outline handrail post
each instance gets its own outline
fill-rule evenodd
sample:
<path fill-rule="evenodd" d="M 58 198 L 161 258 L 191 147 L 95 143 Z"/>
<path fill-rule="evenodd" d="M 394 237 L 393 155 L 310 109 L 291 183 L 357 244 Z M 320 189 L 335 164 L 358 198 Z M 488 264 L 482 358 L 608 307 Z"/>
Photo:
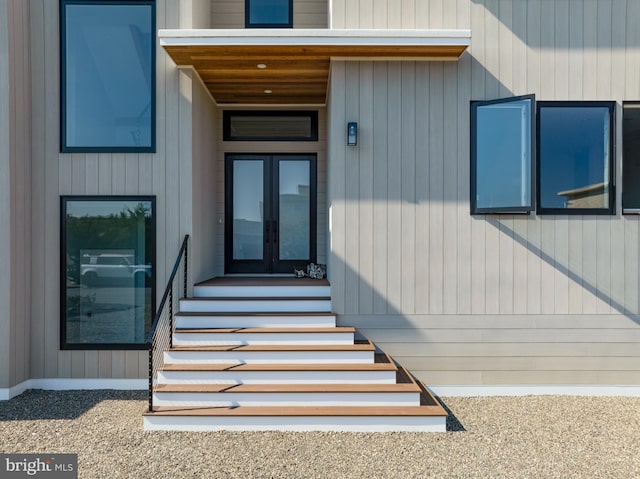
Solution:
<path fill-rule="evenodd" d="M 185 245 L 184 256 L 184 272 L 183 293 L 183 297 L 185 298 L 187 297 L 187 293 L 188 271 L 188 241 Z"/>
<path fill-rule="evenodd" d="M 173 285 L 172 285 L 170 290 L 169 297 L 169 335 L 170 333 L 169 342 L 170 348 L 174 347 L 173 346 L 173 326 L 174 321 L 173 316 Z"/>
<path fill-rule="evenodd" d="M 148 412 L 153 412 L 153 375 L 154 377 L 153 370 L 153 353 L 154 347 L 152 343 L 149 347 L 149 382 L 148 405 L 149 409 Z"/>

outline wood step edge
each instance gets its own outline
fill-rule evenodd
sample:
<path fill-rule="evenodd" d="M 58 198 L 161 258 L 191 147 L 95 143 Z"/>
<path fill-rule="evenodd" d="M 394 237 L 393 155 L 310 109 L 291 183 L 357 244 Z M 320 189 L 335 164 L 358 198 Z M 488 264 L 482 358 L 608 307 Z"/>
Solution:
<path fill-rule="evenodd" d="M 385 393 L 420 393 L 421 389 L 415 384 L 411 383 L 397 384 L 372 383 L 366 384 L 339 384 L 335 383 L 325 384 L 237 384 L 158 384 L 154 389 L 154 393 L 192 393 L 196 394 L 219 393 L 253 393 L 258 394 L 281 393 L 347 393 L 362 394 Z"/>
<path fill-rule="evenodd" d="M 294 333 L 298 334 L 325 333 L 354 333 L 356 328 L 347 326 L 337 326 L 333 327 L 297 327 L 293 328 L 289 327 L 254 327 L 222 328 L 175 328 L 174 333 L 190 334 L 205 333 L 217 334 L 234 333 L 250 334 L 253 333 L 271 333 L 275 334 L 280 333 Z"/>
<path fill-rule="evenodd" d="M 250 287 L 254 286 L 275 287 L 290 286 L 294 287 L 305 286 L 330 286 L 329 281 L 325 278 L 321 279 L 303 278 L 297 278 L 292 275 L 290 276 L 276 276 L 254 277 L 245 276 L 229 277 L 216 277 L 196 283 L 195 286 L 238 287 Z"/>
<path fill-rule="evenodd" d="M 307 416 L 339 416 L 346 417 L 350 416 L 365 417 L 386 416 L 384 417 L 419 416 L 445 417 L 448 415 L 444 409 L 440 407 L 422 406 L 288 406 L 284 407 L 274 406 L 247 406 L 225 407 L 200 407 L 156 406 L 153 412 L 147 412 L 142 415 L 149 417 L 156 416 L 236 416 L 240 417 L 261 416 L 284 417 Z"/>
<path fill-rule="evenodd" d="M 298 345 L 294 344 L 290 345 L 226 345 L 198 346 L 174 346 L 168 351 L 173 352 L 182 352 L 186 351 L 193 352 L 237 351 L 335 351 L 375 351 L 375 346 L 370 342 L 355 342 L 351 344 L 303 345 Z"/>

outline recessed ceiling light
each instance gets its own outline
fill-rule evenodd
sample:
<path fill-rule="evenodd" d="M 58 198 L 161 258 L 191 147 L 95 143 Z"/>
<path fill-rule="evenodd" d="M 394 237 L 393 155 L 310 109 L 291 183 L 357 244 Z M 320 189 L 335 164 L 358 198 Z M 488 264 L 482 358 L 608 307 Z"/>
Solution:
<path fill-rule="evenodd" d="M 258 65 L 257 63 L 257 68 L 262 69 L 268 68 L 267 67 L 267 65 L 263 63 L 259 63 Z"/>
<path fill-rule="evenodd" d="M 271 94 L 272 92 L 273 91 L 269 89 L 265 89 L 264 92 L 266 94 Z"/>

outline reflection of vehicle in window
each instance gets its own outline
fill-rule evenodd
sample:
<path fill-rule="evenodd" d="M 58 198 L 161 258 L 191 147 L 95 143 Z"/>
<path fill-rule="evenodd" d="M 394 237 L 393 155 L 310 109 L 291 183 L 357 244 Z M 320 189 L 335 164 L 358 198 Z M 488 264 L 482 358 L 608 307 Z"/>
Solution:
<path fill-rule="evenodd" d="M 135 265 L 134 255 L 116 254 L 101 254 L 99 255 L 90 255 L 88 264 L 81 264 L 81 272 L 82 282 L 89 285 L 94 285 L 99 278 L 126 279 L 135 279 L 137 285 L 144 285 L 147 279 L 151 277 L 151 265 Z"/>

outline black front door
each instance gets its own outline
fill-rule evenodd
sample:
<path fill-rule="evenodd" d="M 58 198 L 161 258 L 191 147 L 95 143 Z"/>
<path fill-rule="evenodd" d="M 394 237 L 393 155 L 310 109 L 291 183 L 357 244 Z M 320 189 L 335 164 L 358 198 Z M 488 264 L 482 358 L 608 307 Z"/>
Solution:
<path fill-rule="evenodd" d="M 316 155 L 302 154 L 257 155 L 253 154 L 230 154 L 226 156 L 225 173 L 225 273 L 293 273 L 294 268 L 304 268 L 308 263 L 316 261 Z"/>

